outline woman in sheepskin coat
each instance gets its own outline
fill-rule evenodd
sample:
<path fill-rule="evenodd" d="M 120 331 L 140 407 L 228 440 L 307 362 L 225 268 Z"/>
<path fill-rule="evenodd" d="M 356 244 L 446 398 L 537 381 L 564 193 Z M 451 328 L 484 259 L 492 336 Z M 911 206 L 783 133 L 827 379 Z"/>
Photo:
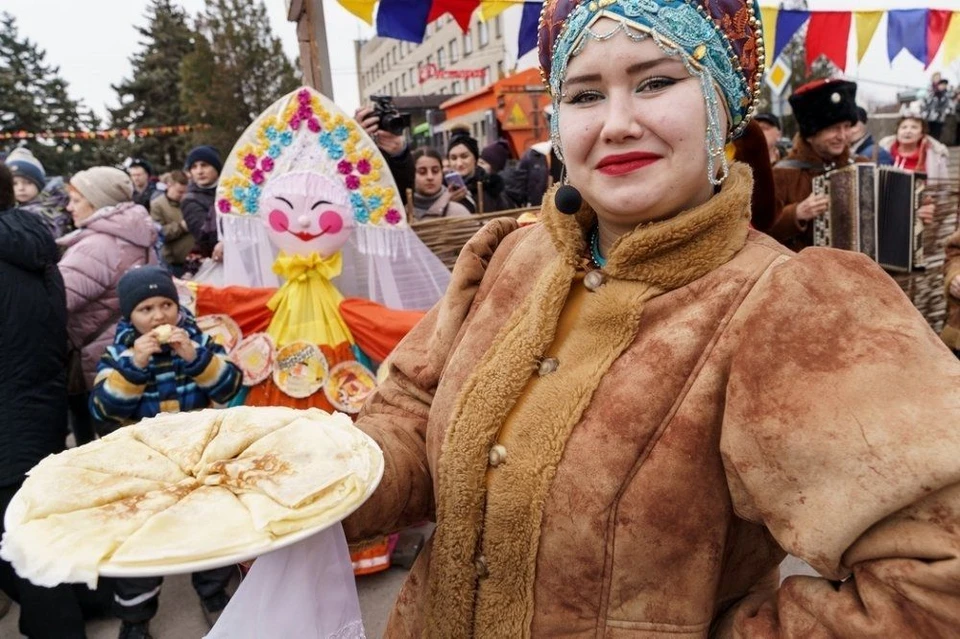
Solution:
<path fill-rule="evenodd" d="M 540 58 L 559 121 L 552 140 L 576 193 L 546 193 L 540 224 L 519 228 L 513 220 L 492 221 L 461 253 L 447 295 L 390 355 L 388 376 L 364 407 L 356 425 L 378 441 L 386 456 L 384 478 L 372 498 L 344 523 L 348 538 L 363 540 L 431 517 L 438 526 L 400 591 L 386 637 L 944 637 L 960 635 L 960 365 L 888 276 L 864 255 L 814 248 L 795 254 L 748 226 L 753 182 L 748 165 L 724 162 L 724 141 L 740 133 L 762 80 L 762 26 L 754 1 L 680 2 L 673 0 L 547 0 L 541 21 Z M 778 587 L 777 567 L 787 552 L 808 561 L 823 577 L 791 577 Z"/>

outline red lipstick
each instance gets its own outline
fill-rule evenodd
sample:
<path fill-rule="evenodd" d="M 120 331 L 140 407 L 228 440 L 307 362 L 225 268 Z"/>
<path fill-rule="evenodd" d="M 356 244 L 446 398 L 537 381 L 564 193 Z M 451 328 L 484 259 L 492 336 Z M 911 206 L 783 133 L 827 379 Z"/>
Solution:
<path fill-rule="evenodd" d="M 607 175 L 615 176 L 627 174 L 645 167 L 663 158 L 656 154 L 644 152 L 631 152 L 629 153 L 609 155 L 603 158 L 597 164 L 596 169 Z"/>

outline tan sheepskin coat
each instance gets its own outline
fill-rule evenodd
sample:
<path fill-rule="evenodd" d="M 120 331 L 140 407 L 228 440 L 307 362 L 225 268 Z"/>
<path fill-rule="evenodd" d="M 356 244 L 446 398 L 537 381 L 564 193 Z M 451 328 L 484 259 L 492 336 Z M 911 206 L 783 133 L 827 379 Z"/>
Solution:
<path fill-rule="evenodd" d="M 460 255 L 448 293 L 390 357 L 389 377 L 367 404 L 357 424 L 380 443 L 386 459 L 385 477 L 372 499 L 344 523 L 349 538 L 357 540 L 436 516 L 436 534 L 411 571 L 389 622 L 387 637 L 831 637 L 960 637 L 960 365 L 888 276 L 863 256 L 818 248 L 794 255 L 767 237 L 747 229 L 752 185 L 748 168 L 736 163 L 722 190 L 707 203 L 667 221 L 641 227 L 611 248 L 604 283 L 593 292 L 582 283 L 584 233 L 595 219 L 586 206 L 575 216 L 562 216 L 545 200 L 543 223 L 519 230 L 511 219 L 491 222 Z M 776 570 L 786 551 L 806 560 L 831 580 L 794 576 L 776 590 Z"/>

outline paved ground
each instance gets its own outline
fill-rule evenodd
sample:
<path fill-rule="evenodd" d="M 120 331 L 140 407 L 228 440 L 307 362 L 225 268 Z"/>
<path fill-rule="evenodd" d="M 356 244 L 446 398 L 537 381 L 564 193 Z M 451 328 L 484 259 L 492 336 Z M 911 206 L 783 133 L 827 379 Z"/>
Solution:
<path fill-rule="evenodd" d="M 207 630 L 198 599 L 192 589 L 188 575 L 169 577 L 165 582 L 161 597 L 159 613 L 151 625 L 151 631 L 155 639 L 200 639 Z M 382 636 L 389 613 L 407 571 L 400 568 L 393 568 L 380 574 L 358 578 L 358 589 L 367 638 L 374 639 Z M 117 636 L 119 623 L 112 619 L 89 622 L 87 630 L 89 639 L 113 639 Z M 17 628 L 18 609 L 15 605 L 5 618 L 0 621 L 0 638 L 11 639 L 20 637 Z M 792 574 L 816 574 L 804 563 L 794 558 L 787 558 L 782 567 L 782 577 Z"/>

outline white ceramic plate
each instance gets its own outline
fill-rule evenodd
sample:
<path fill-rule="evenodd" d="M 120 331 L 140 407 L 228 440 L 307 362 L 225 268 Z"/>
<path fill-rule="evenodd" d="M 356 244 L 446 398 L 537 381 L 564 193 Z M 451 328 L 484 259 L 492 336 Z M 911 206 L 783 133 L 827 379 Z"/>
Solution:
<path fill-rule="evenodd" d="M 378 466 L 374 479 L 368 487 L 362 498 L 354 508 L 336 520 L 319 523 L 311 527 L 275 539 L 267 545 L 258 545 L 247 550 L 239 550 L 226 555 L 200 560 L 162 565 L 138 566 L 134 567 L 113 565 L 109 561 L 99 564 L 99 576 L 110 577 L 147 577 L 185 574 L 227 566 L 255 558 L 294 544 L 322 531 L 345 519 L 358 509 L 374 492 L 382 479 L 384 469 L 383 454 L 377 456 Z M 25 508 L 18 491 L 10 502 L 4 519 L 6 530 L 13 530 L 21 523 Z M 366 434 L 362 433 L 373 447 L 379 450 L 377 444 Z"/>

